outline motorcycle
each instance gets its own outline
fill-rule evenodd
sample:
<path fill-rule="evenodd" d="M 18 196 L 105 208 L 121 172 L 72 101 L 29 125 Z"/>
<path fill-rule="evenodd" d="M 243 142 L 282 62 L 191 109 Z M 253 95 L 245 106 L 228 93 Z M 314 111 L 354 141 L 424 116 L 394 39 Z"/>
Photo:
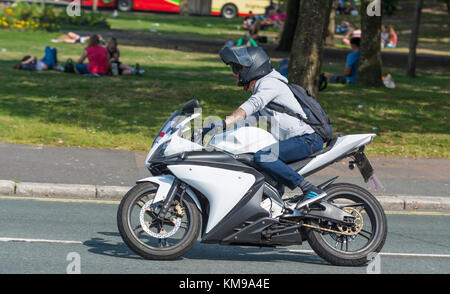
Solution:
<path fill-rule="evenodd" d="M 387 233 L 387 220 L 382 206 L 369 191 L 357 185 L 346 183 L 335 183 L 337 176 L 317 186 L 327 193 L 327 197 L 294 210 L 298 197 L 284 198 L 284 187 L 262 171 L 253 163 L 253 154 L 264 147 L 271 146 L 276 142 L 272 134 L 258 127 L 246 126 L 215 135 L 205 147 L 196 138 L 203 130 L 190 127 L 192 123 L 200 114 L 198 101 L 194 99 L 184 105 L 182 111 L 176 110 L 164 124 L 154 141 L 151 149 L 146 158 L 146 166 L 153 176 L 138 180 L 135 185 L 122 199 L 118 209 L 117 218 L 118 229 L 125 244 L 136 253 L 146 259 L 163 260 L 173 260 L 185 254 L 195 244 L 200 234 L 202 243 L 212 243 L 227 245 L 269 247 L 301 245 L 305 240 L 319 256 L 333 265 L 358 266 L 367 263 L 384 245 Z M 364 152 L 365 146 L 372 142 L 376 134 L 337 135 L 325 148 L 307 158 L 287 164 L 305 177 L 346 158 L 351 158 L 350 168 L 358 167 L 365 181 L 374 180 L 374 171 Z"/>

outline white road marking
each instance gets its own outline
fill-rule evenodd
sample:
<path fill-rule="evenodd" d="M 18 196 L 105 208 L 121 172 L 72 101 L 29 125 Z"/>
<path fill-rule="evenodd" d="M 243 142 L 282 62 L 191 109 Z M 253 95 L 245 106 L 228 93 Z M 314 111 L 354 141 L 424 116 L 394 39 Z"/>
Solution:
<path fill-rule="evenodd" d="M 412 257 L 433 258 L 450 258 L 450 254 L 430 254 L 410 253 L 396 253 L 384 252 L 380 252 L 379 254 L 380 256 L 401 257 Z M 295 253 L 311 254 L 315 254 L 316 253 L 312 250 L 291 249 L 288 249 L 285 251 Z"/>
<path fill-rule="evenodd" d="M 84 243 L 80 241 L 62 240 L 58 240 L 38 239 L 18 238 L 12 238 L 0 237 L 0 242 L 21 242 L 40 243 L 48 243 L 67 244 L 82 244 Z"/>

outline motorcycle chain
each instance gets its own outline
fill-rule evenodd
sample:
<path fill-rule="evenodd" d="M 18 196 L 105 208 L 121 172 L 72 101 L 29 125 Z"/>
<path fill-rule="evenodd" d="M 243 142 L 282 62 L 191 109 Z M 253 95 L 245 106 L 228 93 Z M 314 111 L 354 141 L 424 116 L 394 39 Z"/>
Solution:
<path fill-rule="evenodd" d="M 343 209 L 343 210 L 349 213 L 356 213 L 354 227 L 355 227 L 355 231 L 353 231 L 349 228 L 345 230 L 342 225 L 338 225 L 339 231 L 325 228 L 308 224 L 303 223 L 302 226 L 310 228 L 337 234 L 341 235 L 350 236 L 354 236 L 356 235 L 362 230 L 363 226 L 363 220 L 362 216 L 359 211 L 353 208 L 349 208 L 347 207 Z"/>

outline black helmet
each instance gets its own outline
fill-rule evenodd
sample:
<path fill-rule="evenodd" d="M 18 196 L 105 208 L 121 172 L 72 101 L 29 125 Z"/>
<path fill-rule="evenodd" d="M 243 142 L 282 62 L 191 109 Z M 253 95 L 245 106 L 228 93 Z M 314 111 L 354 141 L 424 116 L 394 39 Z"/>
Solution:
<path fill-rule="evenodd" d="M 221 49 L 219 53 L 224 63 L 231 66 L 234 73 L 239 73 L 239 79 L 238 86 L 247 86 L 252 80 L 256 80 L 263 77 L 271 72 L 273 68 L 272 67 L 269 56 L 264 51 L 261 47 L 248 47 L 244 46 L 238 47 L 232 47 L 226 46 Z"/>

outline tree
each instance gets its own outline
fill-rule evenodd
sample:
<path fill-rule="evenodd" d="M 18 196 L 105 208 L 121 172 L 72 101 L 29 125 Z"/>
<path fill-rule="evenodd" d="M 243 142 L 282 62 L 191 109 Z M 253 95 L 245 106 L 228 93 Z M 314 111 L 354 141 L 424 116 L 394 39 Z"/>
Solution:
<path fill-rule="evenodd" d="M 179 14 L 182 15 L 186 15 L 184 16 L 188 15 L 188 10 L 189 0 L 180 0 L 179 3 Z"/>
<path fill-rule="evenodd" d="M 294 37 L 298 19 L 299 14 L 300 0 L 289 0 L 286 9 L 287 13 L 285 22 L 283 27 L 283 31 L 281 37 L 280 42 L 276 50 L 283 51 L 290 51 Z"/>
<path fill-rule="evenodd" d="M 318 91 L 320 71 L 321 67 L 324 41 L 326 34 L 333 0 L 315 0 L 313 1 L 301 1 L 300 6 L 298 22 L 296 28 L 290 56 L 289 73 L 289 80 L 294 83 L 298 84 L 309 90 L 314 97 L 317 97 Z"/>
<path fill-rule="evenodd" d="M 92 10 L 95 12 L 99 11 L 98 10 L 98 0 L 93 0 L 93 5 Z"/>
<path fill-rule="evenodd" d="M 381 80 L 382 72 L 381 45 L 381 0 L 361 0 L 361 37 L 359 63 L 356 82 L 368 86 L 378 87 L 383 86 L 382 79 Z"/>
<path fill-rule="evenodd" d="M 447 10 L 447 11 L 450 15 L 450 0 L 438 0 L 438 1 L 443 3 L 446 4 Z"/>
<path fill-rule="evenodd" d="M 336 10 L 335 3 L 337 3 L 333 1 L 332 7 L 331 9 L 329 22 L 328 26 L 327 33 L 325 40 L 325 44 L 328 46 L 334 46 L 334 40 L 335 28 L 336 22 L 335 24 L 336 18 Z"/>
<path fill-rule="evenodd" d="M 409 51 L 408 60 L 408 66 L 406 74 L 409 77 L 415 77 L 416 75 L 416 50 L 418 39 L 419 28 L 420 26 L 421 12 L 423 5 L 423 0 L 417 0 L 416 4 L 415 15 L 415 19 L 413 25 L 412 31 L 410 37 Z"/>
<path fill-rule="evenodd" d="M 211 0 L 183 0 L 187 2 L 188 2 L 187 7 L 187 11 L 189 15 L 200 15 L 209 16 L 211 13 Z"/>

